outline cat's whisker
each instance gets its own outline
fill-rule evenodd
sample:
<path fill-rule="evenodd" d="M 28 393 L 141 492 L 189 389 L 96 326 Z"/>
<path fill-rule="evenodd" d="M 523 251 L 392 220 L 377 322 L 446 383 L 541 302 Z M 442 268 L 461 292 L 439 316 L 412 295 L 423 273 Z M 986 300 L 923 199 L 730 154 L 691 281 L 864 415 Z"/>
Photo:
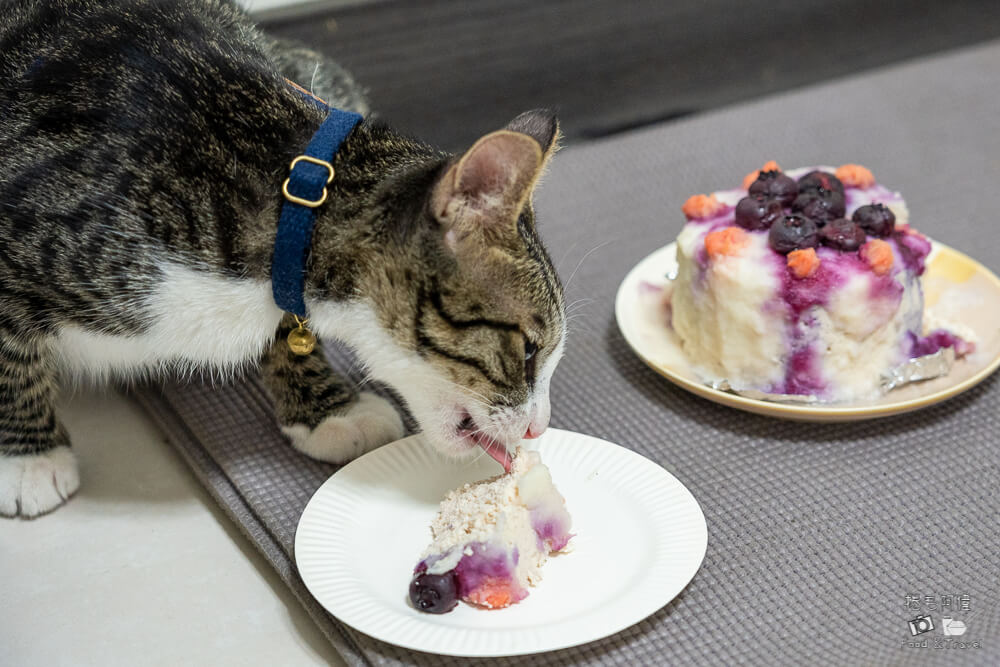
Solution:
<path fill-rule="evenodd" d="M 318 61 L 315 65 L 311 79 L 309 89 L 311 93 L 315 94 L 315 83 L 317 75 L 319 71 L 320 65 Z"/>
<path fill-rule="evenodd" d="M 593 254 L 597 251 L 615 242 L 617 239 L 610 239 L 594 247 L 583 255 L 568 279 L 564 282 L 564 291 L 568 290 L 575 276 L 585 261 Z"/>
<path fill-rule="evenodd" d="M 582 298 L 576 300 L 570 304 L 565 308 L 565 313 L 568 315 L 572 314 L 574 311 L 582 309 L 594 303 L 595 301 L 594 299 L 586 298 Z"/>
<path fill-rule="evenodd" d="M 465 387 L 445 378 L 435 377 L 433 380 L 449 387 L 457 390 L 471 400 L 472 402 L 489 411 L 492 407 L 492 403 L 488 397 L 470 388 Z"/>
<path fill-rule="evenodd" d="M 580 241 L 579 239 L 573 241 L 567 249 L 563 252 L 562 256 L 556 264 L 556 270 L 558 274 L 561 270 L 562 266 L 569 257 L 573 250 L 576 248 Z"/>

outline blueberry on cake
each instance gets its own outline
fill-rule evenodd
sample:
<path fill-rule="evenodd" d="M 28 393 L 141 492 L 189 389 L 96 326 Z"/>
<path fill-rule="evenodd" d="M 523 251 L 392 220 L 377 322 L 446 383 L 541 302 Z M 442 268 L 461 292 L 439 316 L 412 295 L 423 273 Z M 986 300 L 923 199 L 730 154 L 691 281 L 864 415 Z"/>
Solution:
<path fill-rule="evenodd" d="M 972 344 L 941 330 L 925 332 L 920 278 L 932 244 L 908 225 L 908 210 L 901 195 L 877 183 L 871 172 L 860 165 L 795 169 L 785 172 L 772 162 L 746 176 L 742 187 L 689 198 L 682 208 L 688 220 L 677 239 L 678 272 L 670 297 L 671 322 L 688 360 L 705 382 L 776 395 L 801 395 L 824 401 L 859 400 L 881 394 L 881 376 L 911 359 L 951 346 L 959 357 L 971 351 Z"/>
<path fill-rule="evenodd" d="M 415 567 L 409 590 L 410 600 L 416 609 L 432 613 L 444 613 L 454 608 L 459 599 L 476 606 L 488 608 L 502 608 L 523 600 L 528 594 L 528 588 L 541 580 L 541 568 L 550 555 L 565 548 L 571 536 L 570 529 L 571 520 L 563 498 L 554 486 L 548 468 L 543 464 L 537 452 L 518 449 L 508 473 L 465 486 L 446 495 L 431 526 L 433 540 Z"/>

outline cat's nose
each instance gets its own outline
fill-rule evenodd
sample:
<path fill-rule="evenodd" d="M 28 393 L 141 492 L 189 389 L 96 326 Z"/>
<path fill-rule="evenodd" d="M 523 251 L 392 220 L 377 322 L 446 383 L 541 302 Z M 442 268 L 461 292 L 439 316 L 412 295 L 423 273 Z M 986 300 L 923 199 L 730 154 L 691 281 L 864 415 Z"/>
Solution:
<path fill-rule="evenodd" d="M 546 429 L 547 425 L 546 423 L 537 423 L 533 421 L 529 424 L 524 437 L 526 439 L 533 439 L 542 435 Z"/>

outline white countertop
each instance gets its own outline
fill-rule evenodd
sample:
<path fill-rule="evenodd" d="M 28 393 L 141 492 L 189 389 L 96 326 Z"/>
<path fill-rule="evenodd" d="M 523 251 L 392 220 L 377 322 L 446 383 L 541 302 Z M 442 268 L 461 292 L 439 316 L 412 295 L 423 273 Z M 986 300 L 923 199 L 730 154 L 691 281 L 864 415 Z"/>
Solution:
<path fill-rule="evenodd" d="M 68 503 L 51 514 L 32 521 L 0 519 L 0 664 L 13 666 L 54 665 L 175 665 L 186 664 L 303 665 L 344 664 L 273 570 L 210 498 L 160 432 L 135 403 L 108 390 L 82 390 L 64 401 L 60 415 L 69 432 L 80 464 L 81 489 Z"/>

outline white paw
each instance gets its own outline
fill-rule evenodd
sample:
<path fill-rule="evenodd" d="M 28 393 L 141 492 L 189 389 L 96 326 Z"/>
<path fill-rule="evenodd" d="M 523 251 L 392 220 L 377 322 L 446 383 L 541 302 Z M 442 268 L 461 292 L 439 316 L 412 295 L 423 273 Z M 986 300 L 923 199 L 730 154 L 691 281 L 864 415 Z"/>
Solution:
<path fill-rule="evenodd" d="M 345 463 L 377 447 L 403 437 L 404 433 L 402 421 L 395 409 L 387 400 L 369 392 L 362 392 L 358 400 L 345 411 L 335 416 L 329 416 L 315 428 L 311 430 L 306 425 L 298 424 L 282 427 L 282 431 L 291 440 L 294 447 L 312 458 L 338 464 Z"/>
<path fill-rule="evenodd" d="M 64 503 L 79 488 L 79 477 L 76 459 L 68 446 L 58 446 L 44 453 L 12 456 L 0 456 L 0 516 L 31 518 L 49 512 Z"/>

